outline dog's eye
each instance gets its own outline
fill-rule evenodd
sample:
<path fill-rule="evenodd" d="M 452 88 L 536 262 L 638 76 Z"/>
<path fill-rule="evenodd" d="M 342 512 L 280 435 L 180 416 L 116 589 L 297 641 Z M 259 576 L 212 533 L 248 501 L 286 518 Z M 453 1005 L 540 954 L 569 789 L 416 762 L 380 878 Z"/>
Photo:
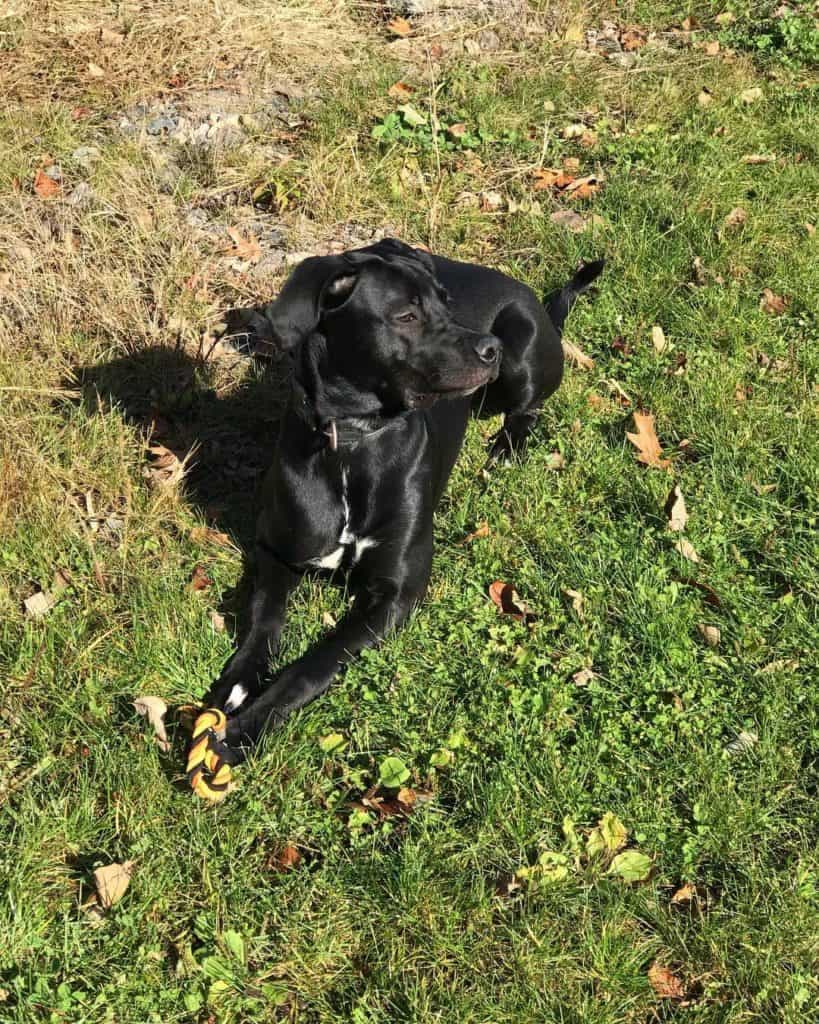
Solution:
<path fill-rule="evenodd" d="M 416 314 L 411 311 L 406 311 L 396 316 L 396 321 L 403 323 L 408 323 L 417 320 Z"/>

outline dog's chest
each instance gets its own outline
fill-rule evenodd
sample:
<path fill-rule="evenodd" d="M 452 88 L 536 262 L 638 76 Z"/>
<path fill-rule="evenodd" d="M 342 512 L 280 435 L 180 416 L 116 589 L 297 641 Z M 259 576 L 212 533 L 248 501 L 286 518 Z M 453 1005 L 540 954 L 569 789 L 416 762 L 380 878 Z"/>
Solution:
<path fill-rule="evenodd" d="M 338 569 L 342 564 L 355 565 L 366 550 L 376 546 L 377 541 L 371 537 L 356 533 L 354 526 L 356 518 L 352 503 L 352 498 L 347 468 L 341 470 L 341 523 L 334 547 L 328 552 L 318 557 L 309 560 L 309 564 L 317 568 L 332 570 Z"/>

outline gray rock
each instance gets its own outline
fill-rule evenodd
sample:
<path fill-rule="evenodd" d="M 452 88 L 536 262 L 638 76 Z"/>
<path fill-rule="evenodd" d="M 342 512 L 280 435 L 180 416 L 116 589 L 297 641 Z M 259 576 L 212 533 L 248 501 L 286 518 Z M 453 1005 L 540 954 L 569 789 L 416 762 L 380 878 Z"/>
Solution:
<path fill-rule="evenodd" d="M 43 174 L 56 182 L 62 182 L 62 173 L 60 167 L 55 164 L 43 168 Z"/>
<path fill-rule="evenodd" d="M 159 135 L 164 132 L 171 133 L 176 129 L 179 119 L 165 115 L 160 115 L 149 122 L 145 129 L 149 135 Z"/>
<path fill-rule="evenodd" d="M 102 157 L 99 149 L 93 146 L 81 146 L 74 150 L 71 155 L 71 159 L 87 170 Z"/>
<path fill-rule="evenodd" d="M 81 182 L 73 188 L 68 197 L 68 203 L 79 208 L 87 207 L 94 202 L 96 198 L 96 194 L 93 188 L 86 182 Z"/>

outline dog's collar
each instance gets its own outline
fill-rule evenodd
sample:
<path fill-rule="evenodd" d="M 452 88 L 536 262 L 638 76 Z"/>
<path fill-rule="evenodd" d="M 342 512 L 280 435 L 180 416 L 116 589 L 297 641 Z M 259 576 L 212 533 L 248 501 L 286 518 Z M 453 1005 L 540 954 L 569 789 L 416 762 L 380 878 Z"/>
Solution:
<path fill-rule="evenodd" d="M 334 452 L 344 448 L 353 448 L 368 438 L 383 431 L 400 417 L 367 416 L 321 419 L 303 386 L 294 380 L 293 385 L 293 394 L 295 405 L 300 414 L 313 430 L 316 438 L 316 450 L 327 449 Z"/>

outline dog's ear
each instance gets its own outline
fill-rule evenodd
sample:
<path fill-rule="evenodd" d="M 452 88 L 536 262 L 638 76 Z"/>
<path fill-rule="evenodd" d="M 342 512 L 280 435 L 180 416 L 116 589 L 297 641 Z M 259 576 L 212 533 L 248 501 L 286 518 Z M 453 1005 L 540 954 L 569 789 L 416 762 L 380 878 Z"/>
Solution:
<path fill-rule="evenodd" d="M 340 256 L 309 257 L 298 265 L 287 280 L 277 298 L 265 307 L 263 313 L 269 323 L 277 345 L 285 351 L 293 348 L 312 332 L 318 324 L 325 302 L 333 307 L 340 305 L 351 293 L 355 285 L 357 275 L 351 274 L 349 264 Z"/>

